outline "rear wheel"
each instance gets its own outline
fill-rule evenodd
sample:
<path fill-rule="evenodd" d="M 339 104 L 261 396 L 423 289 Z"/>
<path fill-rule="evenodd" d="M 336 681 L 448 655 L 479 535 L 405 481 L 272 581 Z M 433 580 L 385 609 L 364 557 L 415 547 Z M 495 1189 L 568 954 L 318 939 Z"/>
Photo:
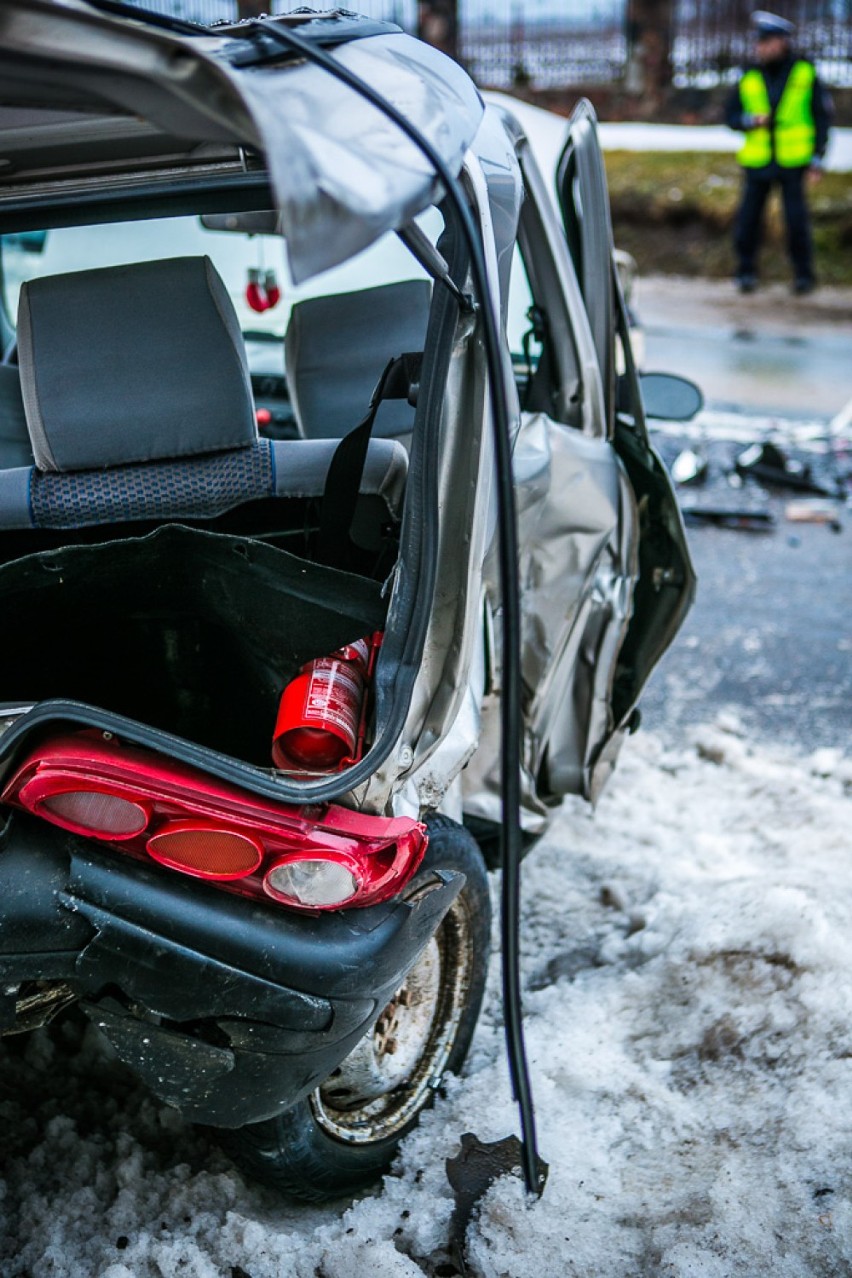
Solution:
<path fill-rule="evenodd" d="M 439 927 L 372 1028 L 325 1082 L 314 1093 L 279 1117 L 228 1133 L 227 1150 L 247 1172 L 295 1198 L 314 1202 L 352 1193 L 374 1182 L 390 1165 L 402 1139 L 430 1104 L 445 1072 L 458 1072 L 469 1048 L 483 998 L 490 944 L 490 902 L 487 876 L 478 846 L 466 829 L 440 815 L 429 820 L 430 843 L 423 865 L 404 894 L 409 900 L 426 890 L 437 869 L 464 873 L 465 884 Z"/>

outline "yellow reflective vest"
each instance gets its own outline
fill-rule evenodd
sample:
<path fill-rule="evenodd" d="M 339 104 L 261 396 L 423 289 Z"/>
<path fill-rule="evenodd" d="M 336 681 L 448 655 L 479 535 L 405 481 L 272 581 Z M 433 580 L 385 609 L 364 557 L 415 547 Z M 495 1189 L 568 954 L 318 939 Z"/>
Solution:
<path fill-rule="evenodd" d="M 737 156 L 739 163 L 747 168 L 763 167 L 775 160 L 782 168 L 806 167 L 814 157 L 815 127 L 813 112 L 813 87 L 816 71 L 810 62 L 798 61 L 793 64 L 770 126 L 747 129 L 745 141 Z M 766 81 L 761 70 L 754 68 L 745 73 L 740 82 L 739 91 L 743 114 L 753 116 L 772 116 Z"/>

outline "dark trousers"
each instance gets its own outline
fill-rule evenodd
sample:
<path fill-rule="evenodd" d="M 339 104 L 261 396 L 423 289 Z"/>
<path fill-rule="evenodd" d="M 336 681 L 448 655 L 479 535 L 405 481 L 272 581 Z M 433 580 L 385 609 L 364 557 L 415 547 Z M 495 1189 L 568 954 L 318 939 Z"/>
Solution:
<path fill-rule="evenodd" d="M 773 165 L 758 169 L 744 169 L 744 183 L 741 203 L 736 217 L 734 242 L 738 260 L 737 275 L 754 277 L 757 273 L 757 260 L 762 234 L 763 214 L 767 198 L 774 183 L 780 184 L 786 222 L 788 250 L 796 280 L 809 281 L 813 280 L 812 247 L 809 216 L 804 190 L 805 168 L 782 168 Z"/>

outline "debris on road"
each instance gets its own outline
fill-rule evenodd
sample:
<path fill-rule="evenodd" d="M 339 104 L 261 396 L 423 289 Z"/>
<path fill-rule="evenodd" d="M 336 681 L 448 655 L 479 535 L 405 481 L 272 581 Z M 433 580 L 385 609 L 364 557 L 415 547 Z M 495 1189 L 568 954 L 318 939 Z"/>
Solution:
<path fill-rule="evenodd" d="M 688 448 L 680 452 L 671 465 L 671 474 L 676 483 L 682 486 L 703 484 L 707 479 L 709 471 L 709 462 L 705 454 Z"/>
<path fill-rule="evenodd" d="M 719 527 L 754 532 L 772 532 L 776 525 L 775 517 L 771 512 L 742 508 L 708 507 L 689 506 L 680 508 L 687 526 L 713 525 Z"/>
<path fill-rule="evenodd" d="M 744 479 L 752 479 L 769 486 L 811 493 L 827 497 L 831 495 L 825 487 L 814 480 L 810 465 L 787 457 L 773 442 L 753 443 L 737 456 L 734 465 L 735 473 Z"/>
<path fill-rule="evenodd" d="M 826 525 L 833 531 L 838 532 L 843 531 L 837 504 L 830 500 L 817 498 L 800 500 L 787 503 L 785 507 L 785 517 L 787 521 L 795 523 L 808 523 Z"/>

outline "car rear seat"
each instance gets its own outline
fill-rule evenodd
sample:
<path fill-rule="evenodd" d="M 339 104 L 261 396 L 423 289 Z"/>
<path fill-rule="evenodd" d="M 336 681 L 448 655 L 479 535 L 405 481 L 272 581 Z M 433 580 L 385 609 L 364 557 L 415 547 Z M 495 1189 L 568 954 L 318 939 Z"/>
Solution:
<path fill-rule="evenodd" d="M 410 352 L 423 352 L 433 287 L 429 279 L 416 279 L 349 293 L 307 299 L 293 306 L 285 338 L 285 366 L 288 388 L 301 431 L 307 439 L 341 438 L 353 427 L 352 405 L 366 405 L 389 359 Z M 403 398 L 381 402 L 372 430 L 373 437 L 409 440 L 414 422 L 414 407 Z"/>
<path fill-rule="evenodd" d="M 32 465 L 34 460 L 28 432 L 17 366 L 10 364 L 0 364 L 0 469 L 5 469 Z"/>
<path fill-rule="evenodd" d="M 333 438 L 276 442 L 259 438 L 246 356 L 238 321 L 226 289 L 208 257 L 163 260 L 47 277 L 22 286 L 18 322 L 18 360 L 27 438 L 21 436 L 13 367 L 0 369 L 3 405 L 11 405 L 0 461 L 0 528 L 73 528 L 135 520 L 210 519 L 260 497 L 319 498 L 336 445 Z M 361 498 L 380 498 L 384 519 L 400 516 L 408 459 L 400 443 L 380 439 L 371 441 L 360 489 Z M 349 404 L 349 426 L 356 424 L 370 398 Z"/>

